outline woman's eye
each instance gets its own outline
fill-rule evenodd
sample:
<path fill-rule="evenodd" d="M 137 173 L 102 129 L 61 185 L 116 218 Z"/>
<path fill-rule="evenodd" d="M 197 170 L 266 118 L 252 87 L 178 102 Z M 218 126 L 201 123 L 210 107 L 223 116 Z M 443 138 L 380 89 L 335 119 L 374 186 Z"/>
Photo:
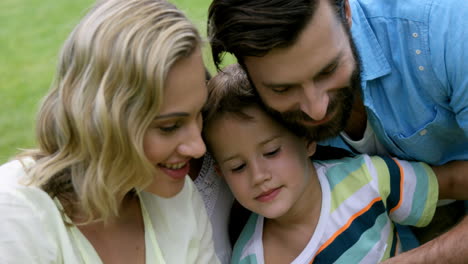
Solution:
<path fill-rule="evenodd" d="M 165 133 L 169 133 L 174 131 L 178 129 L 180 126 L 180 125 L 176 123 L 176 124 L 169 126 L 163 126 L 159 127 L 160 130 Z"/>
<path fill-rule="evenodd" d="M 275 149 L 275 150 L 265 153 L 264 155 L 268 157 L 272 157 L 279 153 L 281 149 L 280 147 L 278 148 Z"/>

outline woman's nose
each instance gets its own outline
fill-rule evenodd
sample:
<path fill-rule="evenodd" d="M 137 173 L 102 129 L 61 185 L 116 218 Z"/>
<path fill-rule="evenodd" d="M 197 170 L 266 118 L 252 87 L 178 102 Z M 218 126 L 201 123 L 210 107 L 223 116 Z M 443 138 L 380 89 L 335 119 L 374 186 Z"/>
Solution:
<path fill-rule="evenodd" d="M 188 132 L 179 147 L 179 150 L 180 154 L 191 157 L 196 158 L 198 158 L 204 155 L 206 151 L 206 147 L 201 135 L 201 125 L 197 124 L 192 124 Z"/>

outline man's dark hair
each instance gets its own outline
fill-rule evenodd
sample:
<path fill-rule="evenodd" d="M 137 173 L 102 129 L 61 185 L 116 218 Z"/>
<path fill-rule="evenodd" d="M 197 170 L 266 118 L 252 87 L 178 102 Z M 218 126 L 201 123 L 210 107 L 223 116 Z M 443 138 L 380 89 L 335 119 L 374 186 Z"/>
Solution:
<path fill-rule="evenodd" d="M 208 33 L 212 50 L 212 54 L 215 65 L 219 70 L 223 55 L 226 52 L 232 53 L 237 59 L 240 64 L 243 65 L 243 57 L 248 56 L 263 56 L 271 50 L 275 48 L 285 48 L 290 46 L 296 41 L 300 34 L 311 20 L 318 6 L 321 1 L 329 1 L 335 6 L 340 15 L 342 21 L 345 21 L 344 14 L 344 0 L 214 0 L 210 6 L 208 17 Z"/>

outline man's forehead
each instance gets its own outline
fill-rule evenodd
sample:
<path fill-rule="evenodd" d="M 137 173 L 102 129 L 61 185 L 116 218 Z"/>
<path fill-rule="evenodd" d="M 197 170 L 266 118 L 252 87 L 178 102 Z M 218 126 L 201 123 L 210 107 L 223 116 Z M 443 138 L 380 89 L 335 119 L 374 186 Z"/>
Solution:
<path fill-rule="evenodd" d="M 305 74 L 310 77 L 319 72 L 325 67 L 338 59 L 349 44 L 345 30 L 341 24 L 330 23 L 316 27 L 314 23 L 308 25 L 295 43 L 291 47 L 274 49 L 261 57 L 248 56 L 244 58 L 244 63 L 252 80 L 257 84 L 258 79 L 265 79 L 272 80 L 279 79 L 280 82 L 289 82 L 288 78 L 295 79 L 294 75 L 301 76 Z M 284 75 L 291 76 L 284 78 Z M 305 71 L 313 71 L 311 72 L 303 72 Z"/>

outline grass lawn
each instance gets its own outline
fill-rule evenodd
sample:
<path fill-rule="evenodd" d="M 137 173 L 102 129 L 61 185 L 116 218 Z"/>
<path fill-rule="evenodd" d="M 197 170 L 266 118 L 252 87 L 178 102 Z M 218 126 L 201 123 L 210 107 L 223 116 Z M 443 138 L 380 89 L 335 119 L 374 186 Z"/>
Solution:
<path fill-rule="evenodd" d="M 40 101 L 49 88 L 55 71 L 57 55 L 62 44 L 71 30 L 92 4 L 94 0 L 0 0 L 0 66 L 0 164 L 4 162 L 17 153 L 19 149 L 34 147 L 34 129 L 35 115 Z M 185 11 L 189 17 L 198 27 L 203 35 L 206 35 L 206 16 L 210 0 L 169 0 Z M 205 46 L 205 60 L 210 70 L 214 72 L 208 50 Z"/>

